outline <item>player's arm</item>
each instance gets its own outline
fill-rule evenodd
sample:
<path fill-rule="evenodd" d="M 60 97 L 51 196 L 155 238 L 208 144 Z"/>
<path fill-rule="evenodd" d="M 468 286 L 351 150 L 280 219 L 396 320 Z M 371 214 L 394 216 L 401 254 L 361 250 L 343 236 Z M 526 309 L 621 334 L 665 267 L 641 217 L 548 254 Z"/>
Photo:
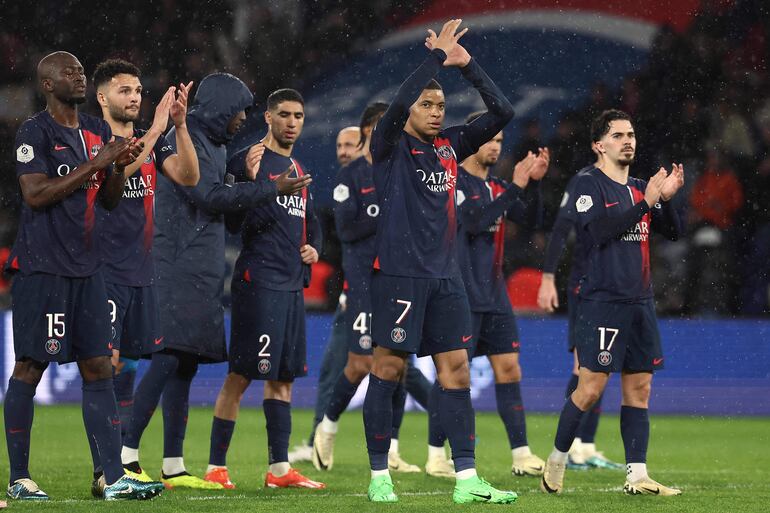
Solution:
<path fill-rule="evenodd" d="M 447 56 L 443 49 L 433 49 L 423 62 L 400 86 L 395 97 L 382 117 L 377 123 L 373 131 L 370 149 L 375 160 L 382 160 L 387 156 L 398 141 L 409 116 L 409 110 L 411 106 L 419 97 L 426 84 L 438 74 Z"/>
<path fill-rule="evenodd" d="M 524 160 L 530 158 L 529 177 L 530 179 L 521 196 L 521 201 L 514 204 L 511 209 L 506 211 L 506 215 L 507 219 L 520 225 L 532 229 L 537 229 L 542 227 L 544 210 L 541 187 L 541 180 L 547 172 L 550 160 L 549 148 L 540 148 L 536 156 L 530 151 Z"/>
<path fill-rule="evenodd" d="M 168 113 L 174 122 L 177 151 L 176 155 L 171 155 L 164 160 L 163 171 L 171 180 L 180 185 L 187 186 L 195 186 L 200 178 L 200 172 L 197 154 L 186 125 L 188 94 L 194 82 L 190 82 L 186 85 L 181 83 L 175 99 L 172 91 L 168 106 Z"/>
<path fill-rule="evenodd" d="M 577 198 L 575 207 L 577 211 L 581 226 L 588 232 L 595 243 L 602 244 L 616 238 L 637 223 L 660 199 L 661 187 L 666 177 L 665 170 L 661 170 L 651 178 L 647 185 L 644 198 L 639 202 L 617 216 L 599 215 L 602 198 L 598 188 L 593 184 L 594 180 L 591 176 L 580 177 L 576 189 Z"/>
<path fill-rule="evenodd" d="M 652 229 L 673 241 L 678 239 L 683 232 L 683 228 L 681 218 L 677 210 L 671 201 L 673 197 L 684 184 L 684 171 L 682 165 L 673 164 L 672 171 L 666 178 L 661 188 L 660 208 L 652 208 Z"/>
<path fill-rule="evenodd" d="M 374 202 L 367 202 L 368 197 L 376 200 L 375 191 L 367 194 L 361 194 L 348 167 L 342 167 L 338 173 L 337 185 L 334 190 L 333 197 L 335 201 L 334 208 L 334 218 L 337 234 L 342 242 L 354 242 L 375 234 L 377 226 L 377 218 L 368 214 L 367 209 Z"/>
<path fill-rule="evenodd" d="M 303 264 L 309 266 L 318 262 L 323 242 L 321 226 L 319 220 L 315 214 L 312 194 L 308 191 L 306 210 L 306 243 L 300 247 L 300 254 Z M 310 281 L 309 268 L 307 267 L 307 274 L 305 278 L 305 286 L 308 286 Z"/>

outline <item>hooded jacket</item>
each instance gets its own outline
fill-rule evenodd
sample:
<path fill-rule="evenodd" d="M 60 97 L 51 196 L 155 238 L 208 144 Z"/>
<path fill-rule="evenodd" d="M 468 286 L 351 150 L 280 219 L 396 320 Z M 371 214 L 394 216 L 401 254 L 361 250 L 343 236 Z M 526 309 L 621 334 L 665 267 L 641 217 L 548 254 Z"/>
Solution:
<path fill-rule="evenodd" d="M 253 97 L 244 83 L 235 76 L 223 72 L 206 76 L 200 83 L 187 119 L 187 127 L 197 154 L 201 178 L 195 187 L 179 186 L 160 174 L 157 178 L 154 246 L 161 325 L 165 347 L 197 355 L 202 363 L 223 361 L 227 360 L 222 299 L 225 272 L 225 235 L 224 214 L 254 207 L 276 197 L 276 184 L 263 182 L 231 183 L 225 177 L 227 155 L 226 145 L 232 136 L 227 133 L 227 126 L 234 116 L 251 105 Z M 176 151 L 176 131 L 173 127 L 166 137 Z"/>

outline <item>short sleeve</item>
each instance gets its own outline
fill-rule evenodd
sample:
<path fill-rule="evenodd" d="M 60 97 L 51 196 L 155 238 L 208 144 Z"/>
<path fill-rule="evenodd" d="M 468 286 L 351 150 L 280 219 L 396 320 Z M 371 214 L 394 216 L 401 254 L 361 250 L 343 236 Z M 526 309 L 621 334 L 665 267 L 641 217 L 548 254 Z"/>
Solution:
<path fill-rule="evenodd" d="M 163 168 L 163 164 L 166 159 L 171 156 L 177 154 L 168 140 L 165 135 L 161 135 L 157 140 L 155 144 L 153 149 L 155 156 L 156 165 L 159 170 Z"/>
<path fill-rule="evenodd" d="M 17 176 L 28 174 L 38 173 L 49 174 L 50 163 L 47 157 L 50 150 L 47 136 L 40 126 L 32 120 L 27 120 L 18 130 L 15 143 L 15 152 L 16 172 Z"/>
<path fill-rule="evenodd" d="M 572 198 L 567 197 L 567 203 L 571 203 L 574 210 L 575 218 L 581 227 L 584 227 L 597 218 L 604 215 L 603 200 L 603 195 L 595 179 L 589 175 L 585 175 L 577 178 L 574 189 L 574 193 Z"/>

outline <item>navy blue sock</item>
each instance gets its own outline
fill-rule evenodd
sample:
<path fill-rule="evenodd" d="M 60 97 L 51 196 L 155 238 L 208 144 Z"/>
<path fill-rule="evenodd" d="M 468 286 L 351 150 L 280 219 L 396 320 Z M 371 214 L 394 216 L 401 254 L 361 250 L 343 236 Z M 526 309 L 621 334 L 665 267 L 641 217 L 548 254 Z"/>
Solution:
<path fill-rule="evenodd" d="M 562 452 L 568 452 L 573 442 L 582 417 L 584 412 L 578 408 L 570 397 L 566 401 L 560 415 L 554 443 L 555 448 Z"/>
<path fill-rule="evenodd" d="M 121 421 L 121 437 L 124 437 L 130 423 L 134 400 L 134 387 L 136 371 L 132 369 L 127 369 L 125 368 L 113 377 L 114 390 L 118 408 L 119 417 Z"/>
<path fill-rule="evenodd" d="M 133 409 L 130 423 L 123 440 L 123 445 L 138 450 L 141 436 L 149 423 L 157 406 L 170 375 L 176 372 L 179 362 L 175 355 L 163 353 L 154 353 L 149 369 L 140 382 L 136 390 Z"/>
<path fill-rule="evenodd" d="M 392 424 L 391 439 L 398 439 L 401 425 L 403 421 L 405 410 L 405 405 L 407 394 L 406 388 L 404 383 L 400 381 L 394 392 L 392 402 Z"/>
<path fill-rule="evenodd" d="M 82 408 L 83 418 L 87 435 L 95 441 L 106 483 L 112 484 L 122 477 L 124 473 L 120 456 L 121 450 L 120 425 L 113 387 L 112 378 L 88 382 L 84 382 L 82 386 Z"/>
<path fill-rule="evenodd" d="M 646 456 L 649 439 L 650 426 L 649 422 L 648 409 L 626 406 L 622 406 L 620 415 L 621 433 L 625 449 L 626 463 L 646 463 Z"/>
<path fill-rule="evenodd" d="M 594 443 L 596 434 L 598 427 L 601 410 L 602 394 L 594 405 L 589 410 L 585 412 L 581 421 L 577 434 L 583 443 Z"/>
<path fill-rule="evenodd" d="M 214 416 L 213 418 L 210 439 L 210 451 L 209 464 L 217 466 L 226 466 L 226 457 L 233 434 L 235 426 L 235 421 L 223 419 Z"/>
<path fill-rule="evenodd" d="M 9 485 L 18 479 L 30 478 L 28 467 L 29 461 L 30 439 L 34 410 L 33 398 L 36 390 L 36 385 L 32 385 L 10 377 L 4 401 L 4 418 L 7 447 L 10 464 L 10 474 Z"/>
<path fill-rule="evenodd" d="M 263 410 L 266 422 L 269 464 L 277 463 L 288 462 L 288 450 L 291 432 L 291 407 L 289 402 L 273 399 L 265 399 L 263 402 Z"/>
<path fill-rule="evenodd" d="M 442 427 L 439 415 L 439 405 L 441 392 L 441 388 L 437 380 L 430 389 L 428 403 L 428 445 L 435 447 L 443 447 L 446 440 L 446 436 Z"/>
<path fill-rule="evenodd" d="M 526 430 L 526 424 L 524 408 L 521 396 L 520 384 L 517 382 L 509 383 L 495 384 L 495 393 L 498 412 L 503 422 L 508 436 L 510 447 L 513 449 L 528 445 Z"/>
<path fill-rule="evenodd" d="M 173 375 L 167 381 L 163 394 L 162 409 L 163 413 L 164 443 L 163 458 L 183 457 L 183 447 L 188 419 L 189 405 L 189 393 L 194 374 L 181 373 L 180 369 Z"/>
<path fill-rule="evenodd" d="M 365 432 L 371 470 L 386 470 L 388 466 L 388 453 L 390 446 L 392 423 L 392 413 L 393 395 L 399 382 L 383 380 L 374 375 L 370 374 L 368 387 L 363 407 L 363 415 Z"/>
<path fill-rule="evenodd" d="M 576 374 L 572 374 L 568 383 L 565 394 L 565 400 L 571 396 L 571 395 L 577 388 L 579 378 Z"/>
<path fill-rule="evenodd" d="M 325 414 L 329 419 L 336 422 L 346 409 L 359 386 L 350 382 L 344 373 L 337 380 L 328 405 L 326 409 Z"/>
<path fill-rule="evenodd" d="M 475 468 L 475 413 L 471 402 L 470 389 L 441 389 L 439 404 L 439 416 L 443 430 L 446 434 L 450 444 L 456 472 L 469 469 Z"/>

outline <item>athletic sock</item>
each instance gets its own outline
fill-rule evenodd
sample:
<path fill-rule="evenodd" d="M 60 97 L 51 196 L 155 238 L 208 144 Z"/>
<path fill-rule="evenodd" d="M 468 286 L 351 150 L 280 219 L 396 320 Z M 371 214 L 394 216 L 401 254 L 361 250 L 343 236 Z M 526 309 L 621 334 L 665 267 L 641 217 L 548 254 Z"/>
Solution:
<path fill-rule="evenodd" d="M 325 414 L 331 421 L 337 422 L 342 413 L 346 410 L 359 385 L 351 383 L 343 373 L 336 382 L 327 408 Z"/>
<path fill-rule="evenodd" d="M 162 472 L 164 478 L 170 478 L 188 474 L 185 466 L 183 457 L 180 456 L 176 457 L 163 457 Z"/>
<path fill-rule="evenodd" d="M 210 450 L 209 465 L 225 467 L 227 453 L 233 435 L 235 424 L 235 420 L 228 420 L 213 416 L 210 440 Z"/>
<path fill-rule="evenodd" d="M 154 353 L 149 369 L 140 382 L 136 390 L 131 420 L 123 440 L 124 447 L 138 450 L 141 436 L 149 423 L 163 393 L 166 384 L 171 374 L 176 372 L 179 362 L 178 358 L 174 354 Z M 123 457 L 124 464 L 135 460 L 127 460 Z"/>
<path fill-rule="evenodd" d="M 603 394 L 602 394 L 594 405 L 588 410 L 584 414 L 579 427 L 577 434 L 583 444 L 594 443 L 601 412 L 601 405 Z"/>
<path fill-rule="evenodd" d="M 572 374 L 568 383 L 565 393 L 565 400 L 571 396 L 571 395 L 577 388 L 579 377 L 578 375 Z"/>
<path fill-rule="evenodd" d="M 640 481 L 640 480 L 648 477 L 646 463 L 629 463 L 626 465 L 627 477 L 627 482 L 634 483 Z"/>
<path fill-rule="evenodd" d="M 471 401 L 469 388 L 462 389 L 441 389 L 439 401 L 439 416 L 443 430 L 446 434 L 450 444 L 456 472 L 460 473 L 462 471 L 475 468 L 475 413 Z"/>
<path fill-rule="evenodd" d="M 193 377 L 186 373 L 180 376 L 179 370 L 173 375 L 169 377 L 164 390 L 162 406 L 163 416 L 163 440 L 164 444 L 163 453 L 164 458 L 182 457 L 189 410 L 189 393 Z"/>
<path fill-rule="evenodd" d="M 620 420 L 621 434 L 624 443 L 626 462 L 627 464 L 642 463 L 646 463 L 646 455 L 648 446 L 650 426 L 649 422 L 648 409 L 628 406 L 621 406 Z"/>
<path fill-rule="evenodd" d="M 392 424 L 391 439 L 398 439 L 405 412 L 405 405 L 407 394 L 405 386 L 403 382 L 399 382 L 393 394 L 392 401 Z"/>
<path fill-rule="evenodd" d="M 7 447 L 10 464 L 10 484 L 19 479 L 30 477 L 28 467 L 29 461 L 30 439 L 34 410 L 34 404 L 33 400 L 37 386 L 10 377 L 4 401 L 4 417 Z"/>
<path fill-rule="evenodd" d="M 288 473 L 291 468 L 290 464 L 286 461 L 279 462 L 273 463 L 269 465 L 269 472 L 273 474 L 276 477 L 282 477 Z"/>
<path fill-rule="evenodd" d="M 529 445 L 527 443 L 526 424 L 524 408 L 521 396 L 520 383 L 513 383 L 495 384 L 495 393 L 498 412 L 506 429 L 511 449 Z"/>
<path fill-rule="evenodd" d="M 392 413 L 393 395 L 399 382 L 384 380 L 379 378 L 373 374 L 370 374 L 369 383 L 363 407 L 364 426 L 371 471 L 388 470 L 388 453 L 390 445 L 392 422 Z"/>
<path fill-rule="evenodd" d="M 555 448 L 562 453 L 568 453 L 576 434 L 579 424 L 584 412 L 578 408 L 570 396 L 565 403 L 560 415 L 554 443 Z"/>
<path fill-rule="evenodd" d="M 113 387 L 112 378 L 83 382 L 82 389 L 82 411 L 85 428 L 87 435 L 95 440 L 106 483 L 111 485 L 123 476 L 124 472 L 120 456 L 121 450 L 120 425 Z"/>
<path fill-rule="evenodd" d="M 437 380 L 432 386 L 429 393 L 428 406 L 428 445 L 434 447 L 443 447 L 446 440 L 446 436 L 441 426 L 441 422 L 439 416 L 439 405 L 441 392 L 441 388 Z"/>
<path fill-rule="evenodd" d="M 265 399 L 263 402 L 263 410 L 266 421 L 266 427 L 267 435 L 269 464 L 281 463 L 288 462 L 288 450 L 291 431 L 291 407 L 289 402 L 273 399 Z"/>
<path fill-rule="evenodd" d="M 120 373 L 115 374 L 113 378 L 114 390 L 118 408 L 118 412 L 121 423 L 121 439 L 123 439 L 130 423 L 134 400 L 134 386 L 136 374 L 136 370 L 132 369 L 128 369 L 124 368 Z"/>

